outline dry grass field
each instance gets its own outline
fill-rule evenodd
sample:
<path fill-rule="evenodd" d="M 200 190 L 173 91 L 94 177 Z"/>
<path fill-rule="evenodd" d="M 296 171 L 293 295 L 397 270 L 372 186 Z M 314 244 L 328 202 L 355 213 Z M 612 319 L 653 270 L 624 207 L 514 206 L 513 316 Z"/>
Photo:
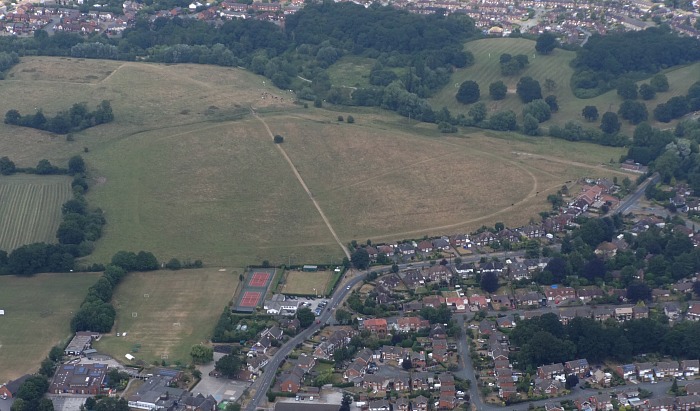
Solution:
<path fill-rule="evenodd" d="M 215 268 L 193 270 L 163 271 L 144 273 L 130 273 L 115 291 L 113 302 L 117 311 L 117 318 L 112 334 L 106 335 L 96 344 L 96 348 L 122 361 L 125 354 L 132 353 L 137 359 L 150 363 L 161 360 L 161 356 L 167 355 L 169 363 L 180 361 L 186 364 L 191 361 L 189 354 L 192 345 L 207 341 L 223 309 L 231 299 L 238 283 L 238 275 L 231 271 L 219 271 Z M 116 337 L 116 332 L 127 333 L 127 337 Z"/>
<path fill-rule="evenodd" d="M 72 193 L 69 178 L 62 176 L 48 176 L 26 175 L 0 176 L 0 249 L 9 252 L 22 245 L 37 242 L 56 243 L 56 232 L 61 220 L 61 205 L 72 197 Z"/>
<path fill-rule="evenodd" d="M 265 84 L 264 78 L 236 69 L 198 65 L 169 65 L 55 58 L 25 58 L 0 84 L 0 91 L 10 95 L 22 93 L 26 98 L 0 102 L 0 113 L 14 107 L 25 113 L 40 105 L 49 114 L 82 100 L 93 106 L 103 99 L 111 100 L 116 121 L 76 134 L 74 142 L 34 130 L 13 128 L 0 123 L 0 150 L 22 166 L 33 165 L 42 157 L 60 163 L 81 152 L 95 181 L 88 194 L 90 205 L 102 207 L 108 220 L 104 235 L 89 261 L 105 262 L 118 250 L 150 250 L 159 258 L 202 259 L 205 264 L 238 267 L 263 262 L 323 263 L 342 257 L 341 250 L 279 150 L 274 147 L 263 123 L 249 114 L 252 106 L 275 134 L 286 136 L 282 146 L 344 244 L 352 239 L 398 239 L 456 232 L 500 221 L 515 225 L 526 223 L 547 207 L 545 194 L 582 175 L 611 175 L 615 172 L 601 165 L 619 157 L 623 150 L 589 145 L 472 130 L 450 137 L 438 133 L 434 126 L 412 122 L 382 110 L 353 109 L 356 124 L 339 123 L 336 108 L 305 110 L 291 103 L 288 95 Z"/>
<path fill-rule="evenodd" d="M 321 295 L 325 294 L 329 282 L 333 276 L 333 271 L 327 271 L 308 272 L 298 271 L 286 271 L 284 279 L 284 285 L 282 289 L 282 293 L 289 294 L 314 295 L 312 294 Z"/>
<path fill-rule="evenodd" d="M 456 137 L 446 137 L 433 130 L 385 127 L 382 122 L 356 114 L 357 124 L 337 123 L 331 113 L 322 116 L 277 116 L 267 119 L 274 132 L 286 135 L 284 147 L 343 241 L 371 239 L 397 239 L 434 234 L 450 233 L 500 221 L 515 225 L 524 224 L 547 208 L 546 196 L 560 188 L 566 181 L 586 176 L 600 176 L 625 175 L 604 164 L 619 157 L 623 150 L 543 138 L 535 139 L 511 135 L 489 135 L 477 132 Z"/>
<path fill-rule="evenodd" d="M 38 371 L 40 363 L 48 353 L 51 347 L 62 342 L 66 343 L 71 336 L 69 324 L 73 312 L 78 309 L 88 290 L 98 277 L 95 273 L 69 273 L 64 274 L 39 274 L 32 277 L 0 276 L 0 309 L 5 310 L 5 315 L 0 317 L 0 377 L 0 384 L 25 374 Z"/>

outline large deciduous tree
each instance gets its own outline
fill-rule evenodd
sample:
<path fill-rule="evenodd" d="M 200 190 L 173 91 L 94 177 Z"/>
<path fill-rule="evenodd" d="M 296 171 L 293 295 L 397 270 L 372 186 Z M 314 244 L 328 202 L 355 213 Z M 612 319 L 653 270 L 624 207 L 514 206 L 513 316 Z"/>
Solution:
<path fill-rule="evenodd" d="M 353 252 L 351 256 L 351 261 L 354 267 L 358 269 L 365 269 L 369 266 L 370 260 L 369 254 L 364 247 L 360 247 Z"/>
<path fill-rule="evenodd" d="M 620 129 L 621 125 L 617 114 L 613 112 L 607 112 L 603 114 L 601 121 L 600 128 L 604 133 L 611 134 L 617 133 Z"/>
<path fill-rule="evenodd" d="M 463 82 L 460 86 L 456 96 L 457 101 L 463 104 L 470 104 L 474 103 L 478 101 L 480 97 L 480 90 L 478 84 L 474 81 L 468 80 Z"/>
<path fill-rule="evenodd" d="M 489 94 L 493 100 L 501 100 L 505 98 L 507 94 L 507 87 L 504 82 L 499 80 L 499 81 L 494 82 L 489 85 Z"/>
<path fill-rule="evenodd" d="M 538 53 L 543 54 L 550 54 L 556 47 L 558 43 L 556 38 L 550 31 L 545 31 L 537 38 L 535 48 Z"/>
<path fill-rule="evenodd" d="M 525 76 L 520 79 L 516 87 L 516 92 L 523 102 L 524 103 L 528 103 L 534 100 L 542 99 L 542 95 L 540 83 L 536 80 L 529 76 Z"/>

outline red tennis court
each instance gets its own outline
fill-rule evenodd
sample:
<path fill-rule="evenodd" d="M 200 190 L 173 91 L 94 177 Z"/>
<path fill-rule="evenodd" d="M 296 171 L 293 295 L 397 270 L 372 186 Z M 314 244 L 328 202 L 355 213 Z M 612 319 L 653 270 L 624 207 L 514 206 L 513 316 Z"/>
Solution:
<path fill-rule="evenodd" d="M 244 307 L 253 307 L 257 306 L 262 294 L 261 292 L 253 291 L 245 291 L 239 303 L 239 306 Z"/>
<path fill-rule="evenodd" d="M 271 276 L 271 274 L 267 272 L 254 272 L 248 283 L 250 287 L 265 287 L 267 283 Z"/>

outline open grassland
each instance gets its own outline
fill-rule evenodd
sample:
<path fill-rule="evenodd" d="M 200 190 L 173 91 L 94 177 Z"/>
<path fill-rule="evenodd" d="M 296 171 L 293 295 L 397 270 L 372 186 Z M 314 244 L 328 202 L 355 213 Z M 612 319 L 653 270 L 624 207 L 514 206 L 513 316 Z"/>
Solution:
<path fill-rule="evenodd" d="M 239 267 L 267 260 L 274 264 L 292 262 L 326 263 L 343 256 L 338 245 L 278 148 L 283 148 L 344 243 L 354 239 L 399 239 L 430 234 L 447 234 L 501 221 L 514 225 L 523 224 L 548 207 L 545 196 L 568 181 L 582 176 L 613 175 L 616 171 L 603 165 L 621 155 L 624 150 L 469 129 L 449 137 L 437 132 L 434 125 L 411 122 L 392 113 L 374 109 L 352 108 L 357 124 L 337 123 L 338 114 L 348 115 L 348 108 L 302 109 L 292 104 L 286 92 L 269 88 L 261 77 L 236 69 L 197 65 L 164 65 L 71 59 L 26 58 L 8 74 L 9 81 L 0 81 L 0 90 L 11 95 L 23 94 L 24 99 L 0 102 L 0 111 L 15 108 L 28 113 L 40 104 L 48 114 L 69 107 L 74 102 L 87 101 L 91 106 L 106 98 L 112 102 L 116 121 L 75 134 L 75 143 L 42 132 L 0 125 L 0 152 L 16 160 L 20 166 L 32 165 L 42 158 L 64 163 L 70 156 L 81 152 L 95 181 L 87 195 L 91 205 L 103 208 L 108 222 L 90 261 L 105 262 L 118 250 L 150 250 L 160 259 L 201 259 L 208 265 Z M 272 133 L 285 136 L 283 145 L 276 148 L 262 121 L 269 125 Z M 250 115 L 252 106 L 263 120 Z"/>
<path fill-rule="evenodd" d="M 520 117 L 522 109 L 522 103 L 515 90 L 520 77 L 529 76 L 539 81 L 542 86 L 543 97 L 552 94 L 557 97 L 560 109 L 545 125 L 554 124 L 562 124 L 570 120 L 585 121 L 581 116 L 582 109 L 587 105 L 595 105 L 601 114 L 607 111 L 617 111 L 623 100 L 613 90 L 591 99 L 579 99 L 572 92 L 570 82 L 573 72 L 570 63 L 575 56 L 574 52 L 556 49 L 551 54 L 546 56 L 535 54 L 534 41 L 517 38 L 484 39 L 466 43 L 465 48 L 474 54 L 476 63 L 470 67 L 457 70 L 452 76 L 452 81 L 429 101 L 438 109 L 445 106 L 454 114 L 467 113 L 469 106 L 457 102 L 455 98 L 459 85 L 466 80 L 473 80 L 479 84 L 481 99 L 487 106 L 490 112 L 505 110 L 512 110 Z M 673 68 L 664 72 L 668 77 L 671 88 L 668 92 L 657 94 L 655 99 L 645 102 L 652 120 L 652 111 L 659 103 L 663 103 L 673 96 L 684 94 L 693 82 L 700 80 L 700 62 L 689 66 Z M 499 58 L 504 52 L 512 55 L 523 54 L 528 57 L 530 65 L 519 75 L 505 77 L 501 75 Z M 508 94 L 504 100 L 494 101 L 489 97 L 489 84 L 501 80 L 508 86 Z M 556 88 L 550 91 L 544 87 L 547 78 L 554 80 Z M 629 133 L 632 129 L 626 121 L 624 131 Z M 664 128 L 669 126 L 662 124 L 654 124 Z M 597 127 L 597 122 L 590 125 Z M 643 80 L 639 84 L 649 81 Z"/>
<path fill-rule="evenodd" d="M 354 56 L 346 56 L 339 60 L 328 69 L 328 74 L 332 84 L 335 86 L 354 87 L 366 87 L 370 85 L 369 80 L 369 74 L 376 61 L 375 59 L 366 58 Z"/>
<path fill-rule="evenodd" d="M 542 138 L 535 139 L 511 135 L 473 133 L 455 137 L 445 137 L 432 129 L 395 126 L 389 128 L 383 120 L 357 116 L 358 124 L 335 123 L 331 112 L 324 117 L 320 116 L 281 115 L 267 119 L 273 131 L 285 135 L 285 149 L 343 241 L 354 239 L 397 239 L 433 234 L 440 234 L 475 228 L 498 221 L 516 225 L 538 217 L 538 212 L 547 209 L 546 196 L 561 187 L 566 181 L 586 176 L 624 176 L 615 169 L 605 165 L 612 159 L 618 159 L 623 150 Z"/>
<path fill-rule="evenodd" d="M 98 274 L 86 273 L 67 273 L 65 274 L 40 274 L 32 277 L 0 276 L 0 309 L 5 310 L 5 315 L 0 318 L 0 383 L 37 371 L 41 361 L 48 353 L 51 347 L 62 342 L 67 342 L 71 336 L 69 324 L 73 312 L 77 310 L 89 287 L 96 281 Z"/>
<path fill-rule="evenodd" d="M 103 336 L 96 346 L 99 351 L 107 353 L 122 361 L 125 354 L 132 353 L 137 359 L 149 363 L 161 360 L 161 356 L 167 355 L 169 363 L 180 361 L 186 364 L 191 361 L 189 354 L 192 345 L 207 341 L 223 309 L 231 299 L 238 283 L 238 275 L 230 271 L 219 271 L 215 268 L 193 270 L 161 271 L 142 273 L 130 273 L 114 292 L 113 303 L 117 311 L 117 318 L 112 334 Z M 116 337 L 116 332 L 127 333 L 127 337 Z"/>
<path fill-rule="evenodd" d="M 304 256 L 306 261 L 318 261 L 326 255 L 341 252 L 323 222 L 260 123 L 254 119 L 237 122 L 214 123 L 205 128 L 200 125 L 142 133 L 116 142 L 111 148 L 92 155 L 91 160 L 97 174 L 107 176 L 107 182 L 92 189 L 91 200 L 105 210 L 108 221 L 104 235 L 91 259 L 105 262 L 117 249 L 149 250 L 162 259 L 177 258 L 203 259 L 207 264 L 234 266 L 238 267 L 267 260 L 276 265 L 288 261 L 289 256 Z"/>
<path fill-rule="evenodd" d="M 0 249 L 9 252 L 22 245 L 37 242 L 51 243 L 56 241 L 56 231 L 61 220 L 61 205 L 71 198 L 72 193 L 69 178 L 61 176 L 14 175 L 0 177 Z"/>
<path fill-rule="evenodd" d="M 285 275 L 284 281 L 285 281 L 282 292 L 286 294 L 315 295 L 321 295 L 325 294 L 329 282 L 333 276 L 334 272 L 330 270 L 328 271 L 307 272 L 299 271 L 288 271 Z"/>

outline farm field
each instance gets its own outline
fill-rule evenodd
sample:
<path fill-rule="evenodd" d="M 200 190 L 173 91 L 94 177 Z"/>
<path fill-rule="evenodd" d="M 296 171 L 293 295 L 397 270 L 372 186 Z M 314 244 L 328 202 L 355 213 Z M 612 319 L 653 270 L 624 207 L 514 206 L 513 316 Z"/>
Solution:
<path fill-rule="evenodd" d="M 321 295 L 325 294 L 329 283 L 334 274 L 332 270 L 326 271 L 309 272 L 297 271 L 289 271 L 285 273 L 284 281 L 284 285 L 282 289 L 282 293 L 289 294 L 312 295 L 314 294 Z"/>
<path fill-rule="evenodd" d="M 570 120 L 585 121 L 581 116 L 582 109 L 587 105 L 595 105 L 601 114 L 607 111 L 617 111 L 622 100 L 613 90 L 591 99 L 579 99 L 572 92 L 570 82 L 573 70 L 569 64 L 575 56 L 574 52 L 556 49 L 551 54 L 546 56 L 535 54 L 534 41 L 518 38 L 498 38 L 494 39 L 484 39 L 466 43 L 465 48 L 474 54 L 476 62 L 470 67 L 457 70 L 452 76 L 452 81 L 444 89 L 429 100 L 437 110 L 445 105 L 453 114 L 466 113 L 470 107 L 457 102 L 455 98 L 459 85 L 466 80 L 473 80 L 479 84 L 481 99 L 487 106 L 490 112 L 505 110 L 512 110 L 520 117 L 523 104 L 515 92 L 520 77 L 529 76 L 539 81 L 542 86 L 543 97 L 552 94 L 556 96 L 560 109 L 545 126 L 552 124 L 562 124 Z M 668 92 L 658 93 L 655 99 L 645 102 L 650 115 L 656 106 L 674 96 L 686 93 L 689 86 L 700 79 L 699 63 L 684 67 L 677 67 L 664 72 L 668 77 L 671 88 Z M 503 77 L 500 71 L 499 56 L 505 52 L 512 55 L 523 54 L 528 57 L 530 64 L 523 72 L 515 76 Z M 504 100 L 494 101 L 489 97 L 489 84 L 501 79 L 508 87 L 508 94 Z M 544 83 L 547 78 L 555 80 L 556 88 L 551 91 L 545 90 Z M 625 120 L 623 131 L 630 133 L 634 129 Z M 638 85 L 649 81 L 643 79 Z"/>
<path fill-rule="evenodd" d="M 431 234 L 449 234 L 501 221 L 514 225 L 524 224 L 547 207 L 546 194 L 581 176 L 612 176 L 617 170 L 605 165 L 622 154 L 623 150 L 570 142 L 469 129 L 449 137 L 436 131 L 434 125 L 411 122 L 393 113 L 374 109 L 338 107 L 304 109 L 291 103 L 288 93 L 263 85 L 264 79 L 242 70 L 201 65 L 166 65 L 55 58 L 26 58 L 8 73 L 9 81 L 0 81 L 0 90 L 12 94 L 24 89 L 27 99 L 0 103 L 0 111 L 16 108 L 22 112 L 33 110 L 39 100 L 48 114 L 69 107 L 73 102 L 111 100 L 116 121 L 75 134 L 73 142 L 35 130 L 14 128 L 0 123 L 0 150 L 22 166 L 31 166 L 44 157 L 58 164 L 79 153 L 85 158 L 93 183 L 87 196 L 91 206 L 103 208 L 108 222 L 88 262 L 106 262 L 118 250 L 151 250 L 161 261 L 202 259 L 207 266 L 242 267 L 267 260 L 274 265 L 287 262 L 321 264 L 342 258 L 341 251 L 312 201 L 313 197 L 344 244 L 353 239 L 394 240 Z M 265 126 L 286 138 L 280 146 L 274 146 Z M 354 114 L 356 124 L 338 123 L 337 114 Z M 310 193 L 306 193 L 293 171 L 307 183 Z M 259 118 L 251 115 L 253 107 Z"/>
<path fill-rule="evenodd" d="M 43 176 L 18 174 L 18 175 L 0 177 L 0 249 L 9 252 L 22 245 L 37 242 L 44 242 L 49 243 L 56 242 L 56 232 L 61 220 L 61 206 L 72 197 L 70 178 L 63 176 Z"/>
<path fill-rule="evenodd" d="M 63 342 L 67 343 L 71 336 L 69 324 L 73 312 L 76 311 L 87 293 L 88 288 L 93 285 L 98 277 L 98 273 L 67 273 L 63 274 L 40 274 L 30 277 L 8 276 L 0 276 L 0 308 L 6 312 L 0 319 L 0 384 L 25 374 L 38 371 L 41 361 L 45 358 L 52 346 Z"/>
<path fill-rule="evenodd" d="M 116 289 L 113 299 L 113 303 L 117 311 L 117 317 L 112 334 L 103 336 L 96 346 L 99 351 L 107 353 L 120 360 L 128 353 L 147 363 L 160 362 L 162 356 L 167 355 L 167 362 L 181 361 L 184 365 L 191 361 L 189 355 L 192 345 L 207 341 L 222 311 L 231 299 L 239 281 L 236 273 L 229 270 L 221 272 L 216 267 L 192 270 L 164 271 L 141 273 L 130 273 Z M 127 333 L 127 337 L 116 337 L 116 332 Z"/>

